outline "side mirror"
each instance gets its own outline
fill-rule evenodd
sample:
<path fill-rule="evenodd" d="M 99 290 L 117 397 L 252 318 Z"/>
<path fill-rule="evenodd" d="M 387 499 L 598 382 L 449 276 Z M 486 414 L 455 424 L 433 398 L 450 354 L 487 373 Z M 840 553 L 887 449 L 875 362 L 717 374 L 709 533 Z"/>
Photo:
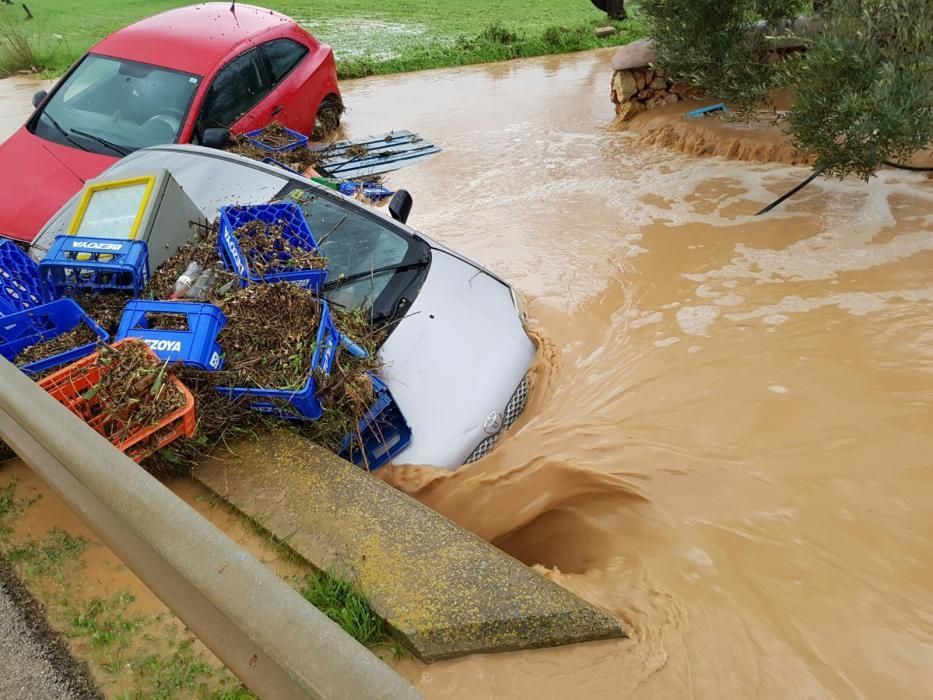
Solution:
<path fill-rule="evenodd" d="M 48 93 L 44 90 L 40 90 L 33 95 L 32 99 L 32 103 L 33 107 L 38 108 L 43 101 L 46 97 Z"/>
<path fill-rule="evenodd" d="M 201 145 L 210 148 L 219 148 L 225 145 L 230 140 L 230 134 L 228 130 L 223 128 L 206 128 L 201 138 Z"/>
<path fill-rule="evenodd" d="M 400 189 L 395 194 L 390 201 L 388 207 L 390 215 L 393 219 L 402 223 L 406 223 L 409 217 L 413 204 L 413 199 L 409 192 L 404 189 Z"/>

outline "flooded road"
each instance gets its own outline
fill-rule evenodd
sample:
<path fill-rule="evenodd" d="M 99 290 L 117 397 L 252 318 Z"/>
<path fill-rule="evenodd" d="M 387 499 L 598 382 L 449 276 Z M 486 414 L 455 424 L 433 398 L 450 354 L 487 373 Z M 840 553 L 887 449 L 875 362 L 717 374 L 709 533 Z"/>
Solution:
<path fill-rule="evenodd" d="M 347 86 L 350 130 L 357 135 L 390 127 L 416 129 L 446 148 L 439 157 L 391 179 L 415 195 L 413 224 L 505 276 L 526 295 L 528 316 L 545 341 L 534 400 L 520 426 L 489 458 L 444 478 L 426 471 L 400 472 L 391 479 L 431 506 L 622 618 L 634 639 L 537 652 L 471 658 L 407 671 L 429 697 L 917 697 L 933 686 L 933 185 L 921 176 L 887 170 L 870 183 L 821 181 L 766 218 L 750 215 L 806 176 L 807 169 L 692 158 L 639 145 L 635 135 L 605 131 L 612 114 L 606 53 L 358 81 Z"/>
<path fill-rule="evenodd" d="M 490 457 L 448 476 L 426 469 L 402 469 L 386 477 L 443 513 L 624 620 L 632 639 L 550 650 L 468 658 L 425 667 L 407 660 L 401 670 L 430 698 L 919 697 L 933 684 L 933 181 L 908 173 L 885 171 L 870 183 L 819 181 L 766 218 L 751 214 L 806 176 L 806 168 L 695 158 L 638 144 L 634 134 L 610 132 L 608 52 L 346 82 L 347 125 L 354 136 L 409 127 L 446 149 L 431 161 L 389 177 L 389 185 L 410 189 L 416 202 L 410 223 L 510 280 L 524 294 L 531 327 L 543 339 L 533 399 L 523 419 Z"/>
<path fill-rule="evenodd" d="M 28 77 L 14 77 L 0 80 L 0 141 L 4 140 L 24 123 L 33 110 L 31 102 L 33 95 L 40 90 L 49 90 L 54 81 L 38 80 Z"/>

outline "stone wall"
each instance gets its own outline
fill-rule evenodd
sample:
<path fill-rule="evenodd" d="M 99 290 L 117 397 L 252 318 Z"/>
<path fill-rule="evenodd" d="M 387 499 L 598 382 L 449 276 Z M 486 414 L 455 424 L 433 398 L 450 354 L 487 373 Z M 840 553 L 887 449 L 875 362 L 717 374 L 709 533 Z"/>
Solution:
<path fill-rule="evenodd" d="M 676 83 L 667 78 L 663 71 L 646 66 L 617 70 L 613 73 L 611 99 L 616 106 L 617 121 L 627 121 L 639 113 L 661 105 L 674 103 L 682 100 L 702 96 L 697 89 L 682 83 Z"/>
<path fill-rule="evenodd" d="M 617 122 L 624 122 L 649 109 L 687 99 L 703 97 L 702 91 L 694 87 L 672 81 L 659 69 L 655 68 L 656 54 L 653 39 L 642 39 L 619 48 L 612 60 L 613 72 L 611 98 L 616 108 Z M 801 17 L 774 28 L 762 23 L 755 24 L 750 31 L 757 32 L 767 32 L 771 39 L 771 53 L 774 60 L 780 60 L 793 53 L 806 50 L 806 41 L 801 37 L 812 36 L 823 29 L 820 19 Z"/>
<path fill-rule="evenodd" d="M 698 95 L 698 90 L 681 83 L 674 83 L 659 69 L 653 67 L 656 59 L 654 43 L 651 39 L 643 39 L 621 47 L 612 58 L 613 72 L 611 97 L 616 109 L 617 121 L 627 121 L 643 111 L 665 104 L 669 104 Z"/>

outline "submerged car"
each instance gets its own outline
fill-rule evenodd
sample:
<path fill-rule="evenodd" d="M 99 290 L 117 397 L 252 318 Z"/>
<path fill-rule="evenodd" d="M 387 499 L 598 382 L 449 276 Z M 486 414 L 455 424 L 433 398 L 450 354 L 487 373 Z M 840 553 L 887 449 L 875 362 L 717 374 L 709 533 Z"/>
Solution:
<path fill-rule="evenodd" d="M 484 456 L 522 413 L 528 399 L 528 371 L 537 350 L 525 330 L 519 303 L 510 285 L 489 271 L 404 224 L 299 175 L 226 152 L 191 146 L 156 146 L 131 154 L 108 169 L 103 178 L 127 183 L 165 170 L 208 221 L 215 219 L 220 206 L 286 201 L 299 203 L 329 265 L 324 294 L 329 301 L 345 309 L 362 309 L 373 325 L 390 331 L 379 352 L 389 388 L 412 431 L 412 442 L 392 462 L 454 468 Z M 74 197 L 48 222 L 30 250 L 34 258 L 40 259 L 79 211 L 80 197 Z M 150 240 L 150 251 L 163 241 Z"/>
<path fill-rule="evenodd" d="M 328 112 L 339 118 L 341 104 L 332 48 L 316 39 L 287 16 L 265 9 L 225 2 L 179 8 L 137 22 L 100 41 L 68 71 L 49 93 L 38 92 L 32 101 L 37 108 L 25 125 L 0 146 L 0 236 L 30 242 L 47 219 L 74 193 L 118 159 L 138 149 L 163 143 L 191 143 L 218 147 L 228 140 L 230 132 L 240 133 L 263 127 L 273 120 L 306 134 L 311 132 L 318 114 Z"/>

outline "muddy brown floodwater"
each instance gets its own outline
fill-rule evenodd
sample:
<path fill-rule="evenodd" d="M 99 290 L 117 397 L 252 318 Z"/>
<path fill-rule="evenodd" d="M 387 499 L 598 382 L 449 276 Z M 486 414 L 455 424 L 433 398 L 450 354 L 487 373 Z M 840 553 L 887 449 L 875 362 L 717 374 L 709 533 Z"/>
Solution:
<path fill-rule="evenodd" d="M 506 277 L 524 293 L 533 329 L 542 339 L 533 399 L 521 422 L 490 457 L 448 476 L 429 469 L 403 469 L 386 477 L 441 512 L 624 620 L 631 640 L 471 658 L 425 666 L 406 660 L 400 668 L 429 698 L 921 697 L 933 688 L 933 185 L 921 176 L 887 170 L 869 183 L 819 181 L 767 218 L 751 214 L 807 175 L 806 168 L 695 158 L 638 144 L 636 135 L 610 132 L 609 54 L 599 52 L 345 83 L 349 130 L 355 135 L 410 127 L 443 146 L 443 154 L 388 179 L 415 195 L 412 224 Z"/>
<path fill-rule="evenodd" d="M 499 273 L 523 291 L 534 327 L 546 338 L 534 400 L 520 425 L 489 458 L 431 482 L 430 472 L 397 476 L 418 498 L 624 620 L 634 639 L 545 651 L 475 657 L 407 671 L 429 697 L 642 698 L 704 697 L 919 697 L 933 689 L 933 183 L 919 176 L 887 170 L 870 183 L 822 181 L 767 218 L 752 213 L 807 175 L 807 169 L 693 158 L 639 145 L 633 134 L 610 133 L 608 53 L 356 81 L 348 86 L 350 131 L 363 134 L 387 127 L 416 129 L 445 148 L 439 157 L 390 179 L 414 193 L 413 224 Z"/>

